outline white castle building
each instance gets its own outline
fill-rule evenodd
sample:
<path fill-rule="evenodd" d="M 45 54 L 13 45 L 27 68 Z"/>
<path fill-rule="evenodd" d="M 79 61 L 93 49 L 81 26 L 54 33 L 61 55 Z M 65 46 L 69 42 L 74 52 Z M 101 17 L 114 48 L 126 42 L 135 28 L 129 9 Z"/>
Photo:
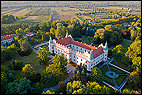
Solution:
<path fill-rule="evenodd" d="M 61 55 L 62 52 L 64 55 L 64 57 L 67 61 L 69 63 L 71 62 L 76 64 L 79 65 L 81 64 L 85 66 L 85 68 L 86 66 L 88 71 L 89 71 L 93 70 L 91 69 L 98 64 L 103 61 L 105 62 L 107 59 L 108 53 L 108 49 L 107 42 L 106 42 L 104 47 L 103 44 L 101 44 L 97 47 L 88 45 L 81 42 L 75 41 L 72 37 L 72 36 L 67 33 L 65 37 L 66 38 L 64 38 L 57 40 L 53 39 L 53 41 L 50 36 L 49 45 L 49 51 L 52 53 L 59 55 Z"/>

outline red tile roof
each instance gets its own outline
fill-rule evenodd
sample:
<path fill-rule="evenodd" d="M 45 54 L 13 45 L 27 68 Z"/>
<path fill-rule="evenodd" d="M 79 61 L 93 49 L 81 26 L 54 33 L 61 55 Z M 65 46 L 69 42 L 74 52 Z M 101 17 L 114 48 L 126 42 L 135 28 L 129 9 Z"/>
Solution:
<path fill-rule="evenodd" d="M 5 36 L 1 36 L 1 41 L 13 38 L 14 40 L 14 36 L 12 35 L 7 35 Z"/>
<path fill-rule="evenodd" d="M 64 45 L 73 44 L 81 47 L 84 48 L 89 49 L 87 50 L 92 50 L 96 49 L 96 47 L 88 45 L 78 42 L 74 40 L 70 37 L 69 37 L 55 41 L 58 43 Z"/>
<path fill-rule="evenodd" d="M 93 50 L 92 53 L 94 58 L 95 58 L 103 53 L 104 53 L 103 50 L 102 46 L 101 46 L 98 48 Z"/>
<path fill-rule="evenodd" d="M 29 32 L 26 34 L 29 35 L 35 34 L 37 33 Z"/>

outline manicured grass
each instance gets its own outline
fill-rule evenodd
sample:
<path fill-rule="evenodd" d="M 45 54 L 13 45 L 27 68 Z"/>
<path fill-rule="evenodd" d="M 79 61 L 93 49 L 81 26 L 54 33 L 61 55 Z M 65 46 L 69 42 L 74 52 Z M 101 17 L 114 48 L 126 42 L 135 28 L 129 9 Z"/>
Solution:
<path fill-rule="evenodd" d="M 125 39 L 123 39 L 122 46 L 124 47 L 125 51 L 127 51 L 129 46 L 130 46 L 131 42 L 130 42 Z"/>
<path fill-rule="evenodd" d="M 121 70 L 114 67 L 110 65 L 109 66 L 110 70 L 116 72 L 118 74 L 127 74 L 127 73 Z"/>
<path fill-rule="evenodd" d="M 113 79 L 108 77 L 105 75 L 103 77 L 103 81 L 107 82 L 108 83 L 113 86 L 115 86 Z"/>
<path fill-rule="evenodd" d="M 128 75 L 118 75 L 120 76 L 115 79 L 117 85 L 119 86 L 124 80 L 127 76 Z"/>
<path fill-rule="evenodd" d="M 129 71 L 129 70 L 128 66 L 118 61 L 116 62 L 115 58 L 111 63 L 119 67 L 128 71 Z"/>
<path fill-rule="evenodd" d="M 11 60 L 19 60 L 25 63 L 26 64 L 31 64 L 31 66 L 32 66 L 34 71 L 39 72 L 43 71 L 45 68 L 45 66 L 41 66 L 38 61 L 37 56 L 38 55 L 34 52 L 33 51 L 30 55 L 22 57 L 18 55 L 17 55 Z M 8 64 L 12 61 L 8 61 L 4 63 L 1 65 L 8 66 Z"/>
<path fill-rule="evenodd" d="M 107 66 L 107 65 L 105 65 L 101 68 L 100 69 L 104 75 L 107 71 L 109 71 L 108 67 Z"/>

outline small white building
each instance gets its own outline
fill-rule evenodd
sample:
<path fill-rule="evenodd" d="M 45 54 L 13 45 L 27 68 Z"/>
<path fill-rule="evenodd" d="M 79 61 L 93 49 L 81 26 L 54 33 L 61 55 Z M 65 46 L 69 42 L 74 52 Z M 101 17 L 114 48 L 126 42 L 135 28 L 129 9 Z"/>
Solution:
<path fill-rule="evenodd" d="M 108 54 L 108 50 L 107 41 L 104 47 L 103 44 L 102 44 L 97 47 L 88 45 L 81 42 L 75 41 L 70 34 L 68 37 L 68 32 L 65 37 L 66 38 L 64 38 L 57 40 L 53 39 L 53 41 L 50 36 L 49 45 L 49 51 L 52 53 L 59 55 L 61 55 L 62 52 L 64 55 L 64 57 L 67 61 L 69 63 L 71 62 L 76 64 L 78 65 L 82 64 L 83 65 L 87 68 L 88 71 L 91 71 L 93 67 L 97 65 L 98 64 L 103 61 L 105 62 L 107 59 Z"/>

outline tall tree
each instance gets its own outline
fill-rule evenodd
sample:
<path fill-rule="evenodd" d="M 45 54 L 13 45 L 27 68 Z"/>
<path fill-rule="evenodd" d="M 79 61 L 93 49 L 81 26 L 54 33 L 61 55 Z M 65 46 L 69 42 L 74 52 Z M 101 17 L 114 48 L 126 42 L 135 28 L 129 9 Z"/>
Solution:
<path fill-rule="evenodd" d="M 38 56 L 37 57 L 41 66 L 41 64 L 45 65 L 49 65 L 49 60 L 52 58 L 48 57 L 52 54 L 48 51 L 48 49 L 43 48 L 41 52 L 40 48 L 38 51 Z"/>

